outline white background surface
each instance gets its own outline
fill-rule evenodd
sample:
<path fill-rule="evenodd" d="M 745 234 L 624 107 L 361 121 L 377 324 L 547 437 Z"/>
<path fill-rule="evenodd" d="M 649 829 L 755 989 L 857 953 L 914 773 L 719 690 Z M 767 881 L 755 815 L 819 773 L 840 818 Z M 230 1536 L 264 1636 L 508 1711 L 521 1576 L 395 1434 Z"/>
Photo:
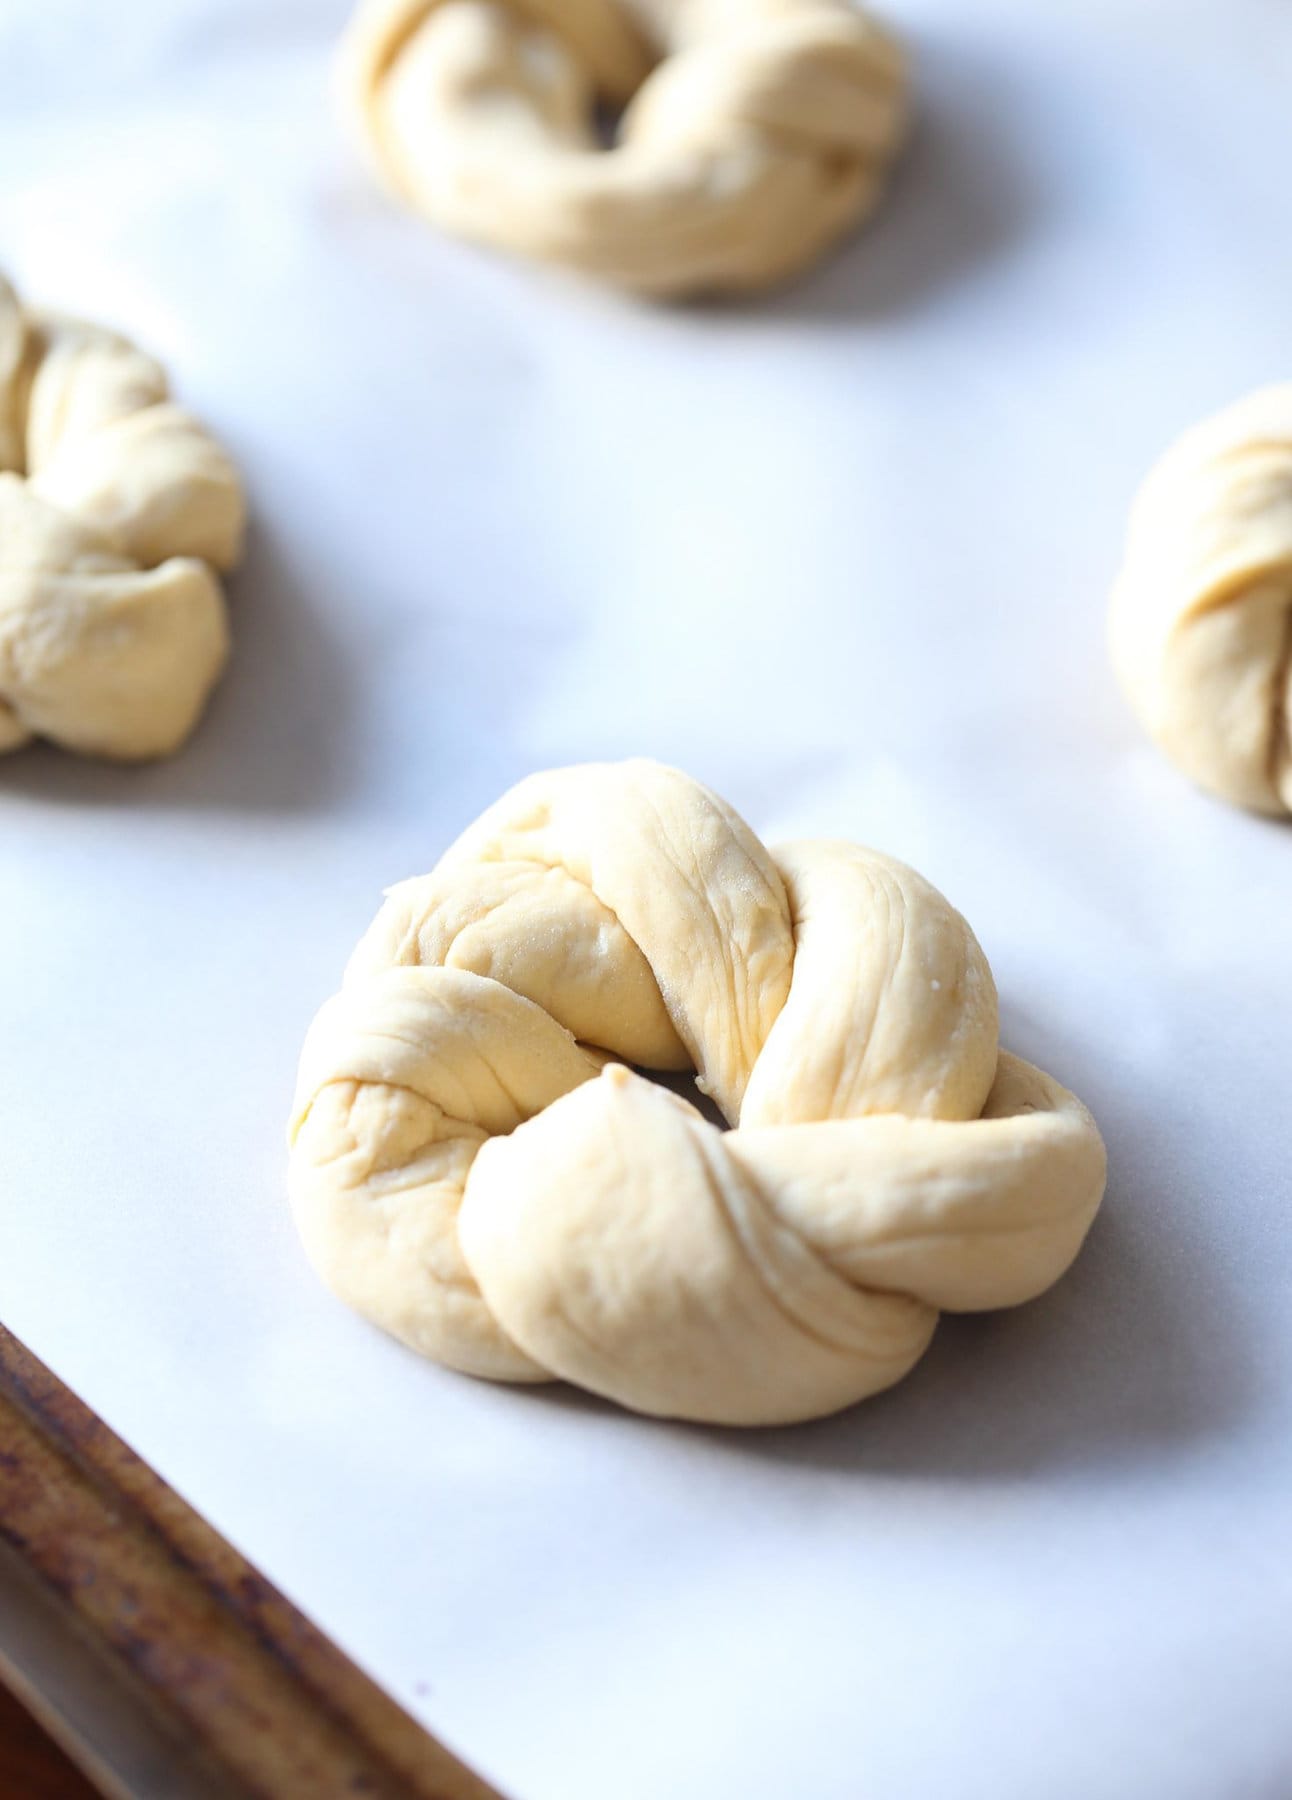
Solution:
<path fill-rule="evenodd" d="M 121 324 L 155 351 L 244 465 L 256 515 L 248 560 L 234 587 L 236 659 L 196 741 L 170 766 L 116 772 L 37 750 L 0 766 L 0 1316 L 416 1713 L 521 1800 L 860 1800 L 1231 1800 L 1292 1792 L 1292 1400 L 1289 833 L 1198 796 L 1139 739 L 1106 669 L 1102 613 L 1131 489 L 1176 429 L 1255 384 L 1292 373 L 1292 16 L 1280 0 L 892 1 L 919 59 L 921 132 L 879 221 L 819 275 L 759 307 L 653 312 L 442 241 L 373 193 L 332 123 L 325 66 L 344 9 L 307 0 L 181 0 L 122 8 L 11 0 L 0 11 L 0 255 L 28 295 Z M 284 1125 L 300 1038 L 389 881 L 423 869 L 476 810 L 531 767 L 638 751 L 680 762 L 730 796 L 763 835 L 854 834 L 915 862 L 970 916 L 996 968 L 1007 1043 L 1080 1091 L 1104 1126 L 1113 1171 L 1106 1209 L 1073 1275 L 1024 1312 L 944 1325 L 925 1364 L 895 1392 L 829 1424 L 749 1437 L 648 1424 L 562 1393 L 493 1390 L 423 1365 L 332 1302 L 298 1255 L 283 1203 Z"/>

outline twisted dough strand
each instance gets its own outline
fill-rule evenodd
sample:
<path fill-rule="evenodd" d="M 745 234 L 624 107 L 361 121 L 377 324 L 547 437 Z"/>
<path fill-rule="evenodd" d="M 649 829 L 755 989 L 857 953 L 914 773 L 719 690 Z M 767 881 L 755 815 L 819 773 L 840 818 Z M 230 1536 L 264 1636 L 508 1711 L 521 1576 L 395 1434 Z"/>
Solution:
<path fill-rule="evenodd" d="M 645 294 L 672 295 L 763 287 L 802 269 L 874 206 L 906 125 L 906 67 L 897 46 L 864 12 L 842 0 L 516 0 L 363 0 L 342 43 L 339 66 L 347 110 L 377 173 L 399 196 L 448 231 L 553 262 Z M 602 151 L 596 135 L 596 105 L 627 103 L 613 147 Z"/>
<path fill-rule="evenodd" d="M 1292 383 L 1259 390 L 1185 433 L 1150 472 L 1133 506 L 1124 561 L 1112 597 L 1111 638 L 1115 666 L 1133 707 L 1154 739 L 1195 781 L 1235 804 L 1278 815 L 1292 807 Z"/>
<path fill-rule="evenodd" d="M 240 482 L 226 455 L 190 416 L 169 401 L 165 375 L 157 363 L 111 331 L 56 315 L 26 310 L 0 278 L 0 733 L 0 751 L 17 749 L 38 734 L 82 752 L 127 759 L 166 755 L 188 735 L 227 656 L 228 634 L 218 572 L 231 567 L 240 552 L 244 513 Z"/>
<path fill-rule="evenodd" d="M 912 870 L 853 844 L 807 843 L 769 854 L 729 806 L 687 777 L 649 762 L 572 768 L 523 781 L 466 832 L 430 875 L 394 888 L 306 1040 L 290 1134 L 292 1205 L 310 1256 L 340 1296 L 427 1355 L 472 1373 L 519 1381 L 562 1377 L 642 1411 L 744 1425 L 792 1420 L 834 1410 L 896 1381 L 923 1353 L 940 1309 L 1012 1305 L 1043 1291 L 1073 1259 L 1103 1195 L 1103 1143 L 1085 1108 L 1045 1074 L 997 1051 L 996 995 L 987 962 L 964 920 Z M 722 1134 L 691 1106 L 611 1058 L 662 1068 L 692 1065 L 735 1129 Z"/>

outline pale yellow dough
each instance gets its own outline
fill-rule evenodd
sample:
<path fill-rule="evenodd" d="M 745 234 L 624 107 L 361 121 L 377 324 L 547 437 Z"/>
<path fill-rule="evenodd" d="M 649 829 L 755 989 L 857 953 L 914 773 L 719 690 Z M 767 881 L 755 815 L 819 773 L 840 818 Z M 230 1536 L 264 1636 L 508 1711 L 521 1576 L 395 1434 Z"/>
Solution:
<path fill-rule="evenodd" d="M 997 1050 L 997 997 L 987 961 L 964 919 L 913 870 L 855 844 L 815 840 L 768 851 L 726 803 L 680 772 L 641 761 L 564 769 L 526 779 L 480 818 L 427 875 L 395 887 L 306 1037 L 291 1128 L 290 1193 L 310 1258 L 340 1297 L 427 1356 L 473 1374 L 517 1382 L 562 1378 L 642 1412 L 747 1426 L 804 1419 L 842 1408 L 899 1380 L 928 1345 L 939 1311 L 1016 1305 L 1047 1289 L 1074 1259 L 1102 1198 L 1106 1160 L 1098 1129 L 1079 1102 L 1042 1072 Z M 734 1129 L 723 1134 L 692 1106 L 624 1065 L 695 1071 Z"/>
<path fill-rule="evenodd" d="M 188 736 L 228 655 L 228 629 L 218 573 L 234 565 L 240 550 L 245 515 L 240 480 L 226 455 L 193 419 L 169 400 L 166 377 L 159 365 L 115 333 L 79 321 L 26 309 L 0 277 L 0 752 L 14 750 L 40 735 L 75 751 L 123 760 L 167 755 Z"/>
<path fill-rule="evenodd" d="M 905 64 L 896 43 L 851 0 L 363 0 L 342 42 L 338 69 L 347 110 L 378 174 L 392 190 L 441 228 L 501 248 L 541 258 L 641 293 L 664 296 L 760 288 L 805 268 L 873 208 L 904 132 L 907 112 Z M 597 106 L 626 107 L 612 149 L 597 142 Z"/>
<path fill-rule="evenodd" d="M 1234 804 L 1278 815 L 1292 810 L 1292 394 L 1291 383 L 1259 390 L 1182 435 L 1150 473 L 1134 503 L 1125 558 L 1111 601 L 1111 641 L 1116 670 L 1136 713 L 1161 748 L 1195 781 Z"/>

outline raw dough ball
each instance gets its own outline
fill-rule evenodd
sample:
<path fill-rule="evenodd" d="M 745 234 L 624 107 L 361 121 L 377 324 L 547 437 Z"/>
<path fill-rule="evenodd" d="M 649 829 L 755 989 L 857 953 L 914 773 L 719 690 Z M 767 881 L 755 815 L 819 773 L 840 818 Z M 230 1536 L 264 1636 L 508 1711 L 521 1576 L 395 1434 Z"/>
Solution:
<path fill-rule="evenodd" d="M 169 401 L 165 372 L 126 340 L 100 327 L 24 308 L 0 277 L 0 751 L 14 750 L 40 735 L 79 752 L 121 759 L 151 758 L 172 752 L 188 736 L 227 657 L 228 633 L 218 571 L 230 568 L 240 552 L 244 515 L 240 482 L 226 455 L 191 417 Z"/>
<path fill-rule="evenodd" d="M 750 1426 L 802 1419 L 839 1409 L 898 1380 L 927 1347 L 939 1310 L 1015 1305 L 1045 1290 L 1075 1257 L 1103 1195 L 1105 1158 L 1097 1128 L 1079 1101 L 1038 1070 L 998 1051 L 996 988 L 968 924 L 913 870 L 854 844 L 815 840 L 768 851 L 729 806 L 685 775 L 646 761 L 570 768 L 526 779 L 480 818 L 427 875 L 394 888 L 305 1041 L 291 1130 L 290 1188 L 296 1220 L 315 1266 L 341 1297 L 427 1356 L 477 1375 L 525 1382 L 560 1377 L 644 1412 Z M 734 1128 L 726 1133 L 624 1063 L 666 1071 L 691 1067 Z"/>
<path fill-rule="evenodd" d="M 874 207 L 906 124 L 904 57 L 884 31 L 849 0 L 406 0 L 363 0 L 341 46 L 340 72 L 347 105 L 368 154 L 387 185 L 439 227 L 488 244 L 542 258 L 641 293 L 664 296 L 762 287 L 805 268 Z M 612 149 L 600 148 L 597 107 L 627 105 Z"/>
<path fill-rule="evenodd" d="M 1292 383 L 1262 389 L 1185 433 L 1151 471 L 1133 506 L 1125 558 L 1112 598 L 1111 631 L 1114 666 L 1137 714 L 1158 744 L 1196 782 L 1235 804 L 1279 815 L 1292 807 Z"/>

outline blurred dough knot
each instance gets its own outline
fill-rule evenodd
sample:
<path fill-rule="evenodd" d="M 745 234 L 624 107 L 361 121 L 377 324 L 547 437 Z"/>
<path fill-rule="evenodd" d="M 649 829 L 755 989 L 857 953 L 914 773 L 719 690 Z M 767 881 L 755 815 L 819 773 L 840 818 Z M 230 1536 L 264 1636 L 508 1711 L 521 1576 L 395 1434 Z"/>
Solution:
<path fill-rule="evenodd" d="M 1183 434 L 1150 472 L 1132 509 L 1125 559 L 1112 596 L 1111 633 L 1115 667 L 1133 707 L 1152 737 L 1193 780 L 1234 804 L 1280 815 L 1292 806 L 1292 383 L 1259 390 Z"/>
<path fill-rule="evenodd" d="M 873 208 L 906 126 L 905 59 L 889 35 L 847 0 L 422 0 L 363 0 L 341 46 L 340 72 L 347 105 L 380 178 L 439 227 L 496 247 L 541 258 L 644 294 L 669 296 L 760 288 L 805 268 Z M 599 110 L 624 108 L 612 148 L 604 149 L 598 135 Z"/>
<path fill-rule="evenodd" d="M 245 513 L 239 479 L 227 456 L 189 415 L 170 402 L 164 370 L 126 340 L 103 328 L 23 307 L 0 278 L 0 751 L 14 750 L 39 735 L 82 753 L 120 759 L 150 758 L 174 751 L 189 734 L 227 657 L 228 633 L 218 571 L 229 569 L 239 554 Z"/>
<path fill-rule="evenodd" d="M 1041 1071 L 998 1051 L 996 993 L 987 961 L 966 922 L 914 871 L 853 843 L 809 840 L 769 852 L 727 804 L 683 774 L 649 762 L 573 767 L 524 780 L 473 824 L 429 874 L 394 887 L 305 1040 L 291 1130 L 290 1191 L 310 1258 L 339 1296 L 426 1356 L 476 1375 L 523 1382 L 559 1377 L 643 1412 L 748 1426 L 810 1418 L 848 1405 L 900 1379 L 928 1345 L 940 1309 L 971 1310 L 1019 1304 L 1049 1287 L 1074 1259 L 1103 1195 L 1105 1160 L 1100 1134 L 1082 1104 Z M 733 1128 L 724 1133 L 683 1099 L 626 1067 L 691 1071 Z"/>

